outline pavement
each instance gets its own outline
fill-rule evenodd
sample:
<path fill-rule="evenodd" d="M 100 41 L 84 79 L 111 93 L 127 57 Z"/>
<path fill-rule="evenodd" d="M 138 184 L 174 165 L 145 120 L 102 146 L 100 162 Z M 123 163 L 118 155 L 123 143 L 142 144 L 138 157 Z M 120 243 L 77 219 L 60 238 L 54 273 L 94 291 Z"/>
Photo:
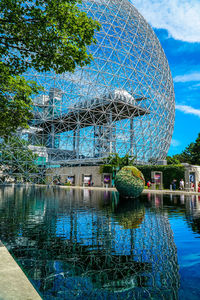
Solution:
<path fill-rule="evenodd" d="M 0 300 L 40 300 L 42 299 L 37 292 L 26 276 L 22 270 L 18 265 L 1 241 L 0 242 Z"/>
<path fill-rule="evenodd" d="M 145 194 L 149 193 L 160 194 L 168 194 L 183 195 L 199 195 L 200 197 L 200 193 L 194 191 L 178 190 L 172 191 L 174 190 L 158 190 L 144 189 L 142 193 Z"/>

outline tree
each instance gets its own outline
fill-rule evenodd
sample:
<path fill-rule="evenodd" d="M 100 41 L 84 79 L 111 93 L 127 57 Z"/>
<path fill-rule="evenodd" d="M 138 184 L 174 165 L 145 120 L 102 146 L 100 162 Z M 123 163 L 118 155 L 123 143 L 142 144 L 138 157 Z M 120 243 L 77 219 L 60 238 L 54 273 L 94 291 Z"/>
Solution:
<path fill-rule="evenodd" d="M 199 133 L 197 138 L 194 143 L 190 144 L 190 148 L 189 152 L 191 156 L 191 164 L 193 164 L 200 165 L 200 133 Z"/>
<path fill-rule="evenodd" d="M 1 62 L 0 67 L 0 75 L 1 81 L 0 86 L 1 90 L 0 99 L 0 110 L 1 118 L 7 116 L 1 124 L 3 129 L 0 134 L 10 134 L 13 127 L 13 132 L 19 126 L 25 127 L 30 116 L 31 104 L 31 94 L 38 92 L 40 88 L 32 83 L 27 81 L 23 78 L 16 77 L 22 74 L 28 69 L 33 68 L 40 72 L 44 72 L 53 70 L 57 73 L 69 72 L 73 72 L 77 66 L 83 66 L 91 62 L 92 56 L 87 51 L 87 46 L 95 42 L 94 35 L 95 30 L 99 30 L 100 26 L 99 23 L 87 17 L 86 13 L 82 12 L 76 4 L 82 2 L 78 0 L 38 0 L 34 1 L 18 0 L 2 0 L 0 3 L 0 58 Z M 12 127 L 13 123 L 16 126 Z M 18 112 L 18 118 L 16 118 Z"/>
<path fill-rule="evenodd" d="M 52 69 L 57 73 L 62 73 L 68 71 L 73 72 L 77 65 L 83 66 L 91 62 L 92 56 L 87 51 L 87 46 L 96 41 L 93 37 L 95 31 L 100 28 L 99 23 L 88 17 L 85 12 L 81 12 L 77 4 L 82 2 L 79 0 L 38 0 L 34 1 L 18 0 L 1 0 L 0 5 L 1 16 L 0 17 L 0 56 L 6 66 L 8 66 L 13 74 L 20 74 L 30 68 L 34 67 L 38 71 L 49 71 Z"/>
<path fill-rule="evenodd" d="M 173 157 L 169 156 L 166 157 L 167 163 L 169 165 L 176 165 L 180 164 L 180 160 L 177 158 L 176 158 L 175 154 Z"/>
<path fill-rule="evenodd" d="M 1 63 L 0 64 L 0 88 L 1 86 L 0 93 L 0 136 L 6 136 L 10 135 L 15 131 L 16 131 L 19 126 L 23 128 L 28 127 L 27 123 L 32 116 L 30 109 L 32 103 L 31 99 L 31 95 L 38 92 L 39 88 L 35 83 L 30 81 L 26 81 L 23 77 L 18 76 L 14 77 L 10 75 L 8 68 Z"/>
<path fill-rule="evenodd" d="M 116 153 L 111 153 L 108 158 L 107 157 L 104 161 L 104 164 L 101 166 L 100 171 L 102 173 L 117 173 L 115 172 L 119 170 L 123 167 L 126 166 L 130 165 L 129 166 L 134 164 L 135 158 L 127 154 L 123 157 L 121 157 Z"/>
<path fill-rule="evenodd" d="M 182 163 L 187 163 L 195 165 L 200 165 L 200 134 L 199 132 L 197 139 L 193 142 L 188 145 L 181 154 L 177 154 L 172 157 L 174 159 L 178 160 Z"/>
<path fill-rule="evenodd" d="M 0 167 L 2 175 L 3 181 L 10 178 L 14 179 L 16 182 L 19 178 L 20 181 L 32 181 L 31 176 L 38 173 L 39 169 L 35 162 L 36 162 L 38 156 L 31 151 L 28 147 L 28 143 L 24 140 L 19 138 L 20 137 L 13 136 L 0 143 Z"/>
<path fill-rule="evenodd" d="M 184 151 L 180 154 L 180 158 L 181 162 L 185 162 L 196 165 L 200 165 L 200 134 L 199 132 L 197 139 L 186 147 Z"/>

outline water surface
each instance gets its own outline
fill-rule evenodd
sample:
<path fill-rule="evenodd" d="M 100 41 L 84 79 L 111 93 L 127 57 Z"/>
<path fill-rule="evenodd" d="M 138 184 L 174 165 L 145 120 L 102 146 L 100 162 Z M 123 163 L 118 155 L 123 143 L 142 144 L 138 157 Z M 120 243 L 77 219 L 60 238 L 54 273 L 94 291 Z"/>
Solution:
<path fill-rule="evenodd" d="M 136 200 L 120 199 L 117 192 L 83 190 L 52 188 L 5 187 L 0 189 L 0 238 L 14 257 L 38 291 L 43 299 L 193 299 L 200 299 L 200 198 L 193 196 L 144 195 Z"/>

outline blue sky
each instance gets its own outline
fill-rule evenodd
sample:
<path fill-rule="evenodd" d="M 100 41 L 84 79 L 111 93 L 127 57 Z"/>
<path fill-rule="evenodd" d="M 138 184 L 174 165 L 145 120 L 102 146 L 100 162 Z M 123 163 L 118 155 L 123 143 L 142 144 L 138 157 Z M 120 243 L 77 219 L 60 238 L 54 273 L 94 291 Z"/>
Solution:
<path fill-rule="evenodd" d="M 134 5 L 150 24 L 153 28 L 161 43 L 168 59 L 174 82 L 176 105 L 176 112 L 174 132 L 170 149 L 168 154 L 171 155 L 179 153 L 190 143 L 194 141 L 200 131 L 200 0 L 131 0 Z"/>

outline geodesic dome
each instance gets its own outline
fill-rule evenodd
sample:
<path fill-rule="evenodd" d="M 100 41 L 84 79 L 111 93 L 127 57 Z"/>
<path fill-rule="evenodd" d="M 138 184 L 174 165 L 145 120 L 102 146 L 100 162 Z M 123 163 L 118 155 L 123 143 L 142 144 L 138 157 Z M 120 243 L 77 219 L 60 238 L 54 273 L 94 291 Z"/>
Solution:
<path fill-rule="evenodd" d="M 31 122 L 30 129 L 23 132 L 31 150 L 39 156 L 41 164 L 52 166 L 68 165 L 92 163 L 96 164 L 111 153 L 117 153 L 121 156 L 128 154 L 135 157 L 137 162 L 146 162 L 165 158 L 169 148 L 173 131 L 175 111 L 175 105 L 173 83 L 168 63 L 163 50 L 153 30 L 132 4 L 127 0 L 83 0 L 82 9 L 91 17 L 99 21 L 102 26 L 101 30 L 95 34 L 98 43 L 91 45 L 88 50 L 93 55 L 94 61 L 89 65 L 82 68 L 78 67 L 73 74 L 69 73 L 58 75 L 52 73 L 40 74 L 33 70 L 26 75 L 27 79 L 35 80 L 39 84 L 44 86 L 45 92 L 34 99 L 34 118 Z"/>

